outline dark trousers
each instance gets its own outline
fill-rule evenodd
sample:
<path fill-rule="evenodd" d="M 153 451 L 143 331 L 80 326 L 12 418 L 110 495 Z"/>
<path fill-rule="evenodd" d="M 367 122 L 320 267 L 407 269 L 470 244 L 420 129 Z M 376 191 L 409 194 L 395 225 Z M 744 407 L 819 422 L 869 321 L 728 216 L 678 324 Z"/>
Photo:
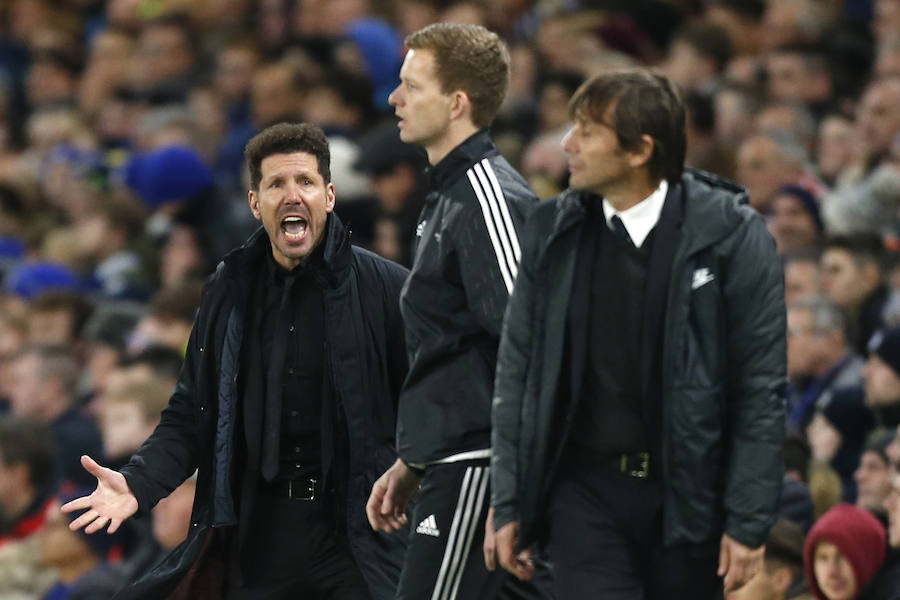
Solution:
<path fill-rule="evenodd" d="M 371 600 L 371 595 L 351 553 L 346 538 L 335 532 L 325 504 L 321 498 L 308 501 L 289 498 L 268 493 L 263 487 L 255 502 L 249 533 L 243 547 L 238 550 L 243 580 L 239 583 L 232 580 L 227 581 L 225 598 L 229 600 L 276 600 L 280 599 L 327 600 Z"/>
<path fill-rule="evenodd" d="M 662 546 L 662 507 L 661 484 L 656 481 L 633 478 L 620 473 L 587 468 L 576 470 L 569 467 L 557 477 L 550 501 L 548 551 L 553 565 L 557 600 L 649 600 L 676 599 L 709 600 L 721 597 L 722 581 L 717 575 L 719 539 L 702 544 L 685 544 L 668 547 Z"/>
<path fill-rule="evenodd" d="M 429 467 L 416 497 L 410 521 L 410 535 L 396 600 L 536 600 L 547 597 L 531 582 L 520 582 L 498 566 L 492 573 L 486 569 L 483 556 L 484 527 L 490 500 L 489 485 L 490 472 L 489 461 L 485 459 L 446 464 Z"/>

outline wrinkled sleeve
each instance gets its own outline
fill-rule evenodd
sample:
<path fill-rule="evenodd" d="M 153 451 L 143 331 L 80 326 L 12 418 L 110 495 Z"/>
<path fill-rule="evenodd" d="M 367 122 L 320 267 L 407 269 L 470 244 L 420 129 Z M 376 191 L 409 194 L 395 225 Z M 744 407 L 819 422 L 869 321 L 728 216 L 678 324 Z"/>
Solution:
<path fill-rule="evenodd" d="M 776 517 L 783 473 L 782 445 L 785 428 L 786 352 L 786 322 L 783 274 L 773 241 L 760 216 L 743 206 L 745 221 L 735 233 L 725 260 L 724 300 L 726 313 L 728 368 L 726 387 L 727 414 L 730 443 L 725 492 L 726 533 L 742 544 L 755 548 L 763 544 Z"/>

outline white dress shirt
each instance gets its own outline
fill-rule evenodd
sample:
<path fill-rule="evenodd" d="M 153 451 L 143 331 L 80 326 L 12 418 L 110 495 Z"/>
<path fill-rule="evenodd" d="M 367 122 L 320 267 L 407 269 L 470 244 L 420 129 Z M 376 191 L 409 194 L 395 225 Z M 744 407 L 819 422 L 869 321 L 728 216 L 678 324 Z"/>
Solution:
<path fill-rule="evenodd" d="M 607 225 L 611 227 L 610 222 L 614 215 L 618 215 L 635 246 L 640 248 L 660 218 L 668 188 L 667 180 L 663 179 L 655 191 L 643 200 L 625 211 L 618 211 L 604 198 L 602 204 Z"/>

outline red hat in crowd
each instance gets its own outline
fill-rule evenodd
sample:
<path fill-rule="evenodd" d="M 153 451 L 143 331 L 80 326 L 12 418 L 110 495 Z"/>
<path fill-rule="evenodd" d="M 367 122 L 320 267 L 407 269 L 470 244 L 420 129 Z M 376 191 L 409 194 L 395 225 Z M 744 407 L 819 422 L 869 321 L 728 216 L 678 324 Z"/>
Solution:
<path fill-rule="evenodd" d="M 864 588 L 874 577 L 883 564 L 886 553 L 886 533 L 881 523 L 868 511 L 846 503 L 840 503 L 827 512 L 814 524 L 808 534 L 803 551 L 805 574 L 812 593 L 821 600 L 826 600 L 816 581 L 813 564 L 813 552 L 819 541 L 826 541 L 836 546 L 841 553 L 850 563 L 855 576 L 858 592 Z"/>

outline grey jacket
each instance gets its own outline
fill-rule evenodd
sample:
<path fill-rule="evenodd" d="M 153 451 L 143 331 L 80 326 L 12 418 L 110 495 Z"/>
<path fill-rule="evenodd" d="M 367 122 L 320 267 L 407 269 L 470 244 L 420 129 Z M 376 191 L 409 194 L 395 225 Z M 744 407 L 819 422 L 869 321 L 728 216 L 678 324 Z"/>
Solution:
<path fill-rule="evenodd" d="M 668 284 L 659 291 L 661 344 L 661 372 L 650 373 L 661 398 L 661 455 L 655 458 L 663 480 L 664 543 L 709 542 L 724 532 L 745 545 L 756 548 L 763 543 L 776 516 L 783 469 L 780 449 L 784 432 L 786 373 L 786 323 L 782 269 L 764 222 L 746 203 L 746 193 L 740 188 L 706 174 L 689 171 L 669 189 L 665 205 L 679 206 L 678 226 L 673 226 L 672 261 Z M 525 546 L 537 539 L 560 448 L 574 411 L 560 408 L 566 403 L 559 393 L 562 380 L 567 312 L 571 297 L 579 235 L 585 224 L 586 211 L 578 192 L 569 191 L 540 206 L 529 220 L 523 235 L 523 256 L 516 285 L 507 310 L 500 347 L 492 414 L 492 503 L 498 528 L 512 521 L 520 521 L 520 542 Z"/>

